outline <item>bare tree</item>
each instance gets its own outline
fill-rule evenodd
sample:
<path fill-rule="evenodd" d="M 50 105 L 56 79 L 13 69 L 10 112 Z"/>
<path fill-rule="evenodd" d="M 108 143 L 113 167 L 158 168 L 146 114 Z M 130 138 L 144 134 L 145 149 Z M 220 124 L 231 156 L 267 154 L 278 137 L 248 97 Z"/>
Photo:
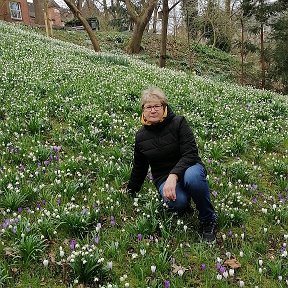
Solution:
<path fill-rule="evenodd" d="M 33 3 L 35 11 L 35 24 L 41 25 L 45 25 L 44 18 L 44 1 L 42 0 L 33 0 Z"/>
<path fill-rule="evenodd" d="M 70 0 L 64 0 L 64 1 L 69 8 L 71 10 L 75 17 L 77 17 L 82 24 L 88 35 L 94 48 L 95 52 L 99 52 L 100 51 L 100 47 L 95 35 L 87 20 L 83 16 L 80 9 L 81 9 L 81 5 L 82 1 L 81 0 L 77 2 L 77 5 L 76 5 Z"/>
<path fill-rule="evenodd" d="M 128 53 L 135 54 L 139 53 L 141 49 L 141 43 L 144 31 L 151 18 L 153 11 L 154 10 L 157 3 L 157 0 L 147 0 L 149 1 L 143 3 L 143 6 L 142 11 L 138 12 L 136 6 L 130 1 L 132 0 L 124 0 L 127 8 L 128 13 L 132 19 L 134 23 L 134 25 L 132 37 L 128 45 L 127 49 Z"/>
<path fill-rule="evenodd" d="M 168 21 L 170 11 L 176 7 L 180 2 L 181 1 L 177 1 L 173 6 L 169 8 L 168 4 L 168 0 L 162 0 L 162 10 L 161 12 L 162 22 L 161 39 L 160 56 L 159 66 L 161 67 L 165 67 L 166 63 L 166 59 L 167 41 Z"/>

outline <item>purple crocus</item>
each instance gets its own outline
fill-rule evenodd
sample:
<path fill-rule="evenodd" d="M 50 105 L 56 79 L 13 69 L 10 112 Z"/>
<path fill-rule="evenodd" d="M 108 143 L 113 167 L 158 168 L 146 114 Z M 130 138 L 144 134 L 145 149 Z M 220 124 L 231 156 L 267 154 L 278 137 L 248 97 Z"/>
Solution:
<path fill-rule="evenodd" d="M 61 146 L 52 146 L 52 150 L 55 152 L 60 152 L 62 148 Z"/>
<path fill-rule="evenodd" d="M 218 270 L 220 274 L 223 274 L 226 270 L 226 268 L 225 267 L 221 265 L 219 269 Z"/>
<path fill-rule="evenodd" d="M 138 241 L 141 241 L 143 238 L 142 234 L 139 233 L 137 236 Z"/>
<path fill-rule="evenodd" d="M 114 216 L 111 216 L 111 222 L 110 222 L 113 227 L 116 223 Z"/>
<path fill-rule="evenodd" d="M 203 271 L 207 270 L 206 269 L 206 266 L 203 262 L 200 266 L 200 270 Z"/>
<path fill-rule="evenodd" d="M 170 281 L 168 280 L 164 280 L 164 288 L 170 288 Z"/>
<path fill-rule="evenodd" d="M 75 248 L 77 241 L 74 239 L 73 238 L 70 242 L 70 248 L 71 250 L 75 250 Z"/>
<path fill-rule="evenodd" d="M 96 236 L 94 239 L 95 244 L 98 244 L 100 240 L 99 236 Z"/>

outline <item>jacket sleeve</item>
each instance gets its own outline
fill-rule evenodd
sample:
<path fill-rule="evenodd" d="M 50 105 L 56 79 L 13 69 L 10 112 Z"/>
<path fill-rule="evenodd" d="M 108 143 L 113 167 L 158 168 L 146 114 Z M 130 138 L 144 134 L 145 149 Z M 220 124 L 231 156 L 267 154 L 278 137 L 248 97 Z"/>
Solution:
<path fill-rule="evenodd" d="M 201 163 L 201 160 L 198 153 L 198 149 L 196 143 L 195 138 L 192 131 L 185 118 L 183 117 L 178 129 L 178 135 L 180 150 L 181 157 L 177 163 L 170 172 L 170 174 L 177 174 L 180 180 L 186 169 L 193 165 L 197 163 Z"/>
<path fill-rule="evenodd" d="M 135 141 L 134 152 L 134 156 L 133 165 L 129 181 L 127 187 L 128 192 L 133 195 L 140 190 L 143 184 L 148 171 L 149 165 L 149 164 L 145 156 L 140 151 L 137 144 L 137 141 Z"/>

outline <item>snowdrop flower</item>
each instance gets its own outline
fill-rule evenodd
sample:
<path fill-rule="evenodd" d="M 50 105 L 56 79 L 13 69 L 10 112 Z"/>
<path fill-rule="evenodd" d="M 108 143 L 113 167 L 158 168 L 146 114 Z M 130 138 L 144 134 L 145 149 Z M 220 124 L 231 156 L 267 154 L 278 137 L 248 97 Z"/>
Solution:
<path fill-rule="evenodd" d="M 138 254 L 137 253 L 133 253 L 132 255 L 132 259 L 134 259 L 138 257 Z"/>
<path fill-rule="evenodd" d="M 240 251 L 239 255 L 241 256 L 239 257 L 243 257 L 244 255 L 243 251 Z"/>
<path fill-rule="evenodd" d="M 188 225 L 184 225 L 183 227 L 185 233 L 186 232 L 188 227 L 186 226 Z"/>
<path fill-rule="evenodd" d="M 110 262 L 107 262 L 107 266 L 109 270 L 113 270 L 112 269 L 113 264 L 112 261 L 108 261 Z"/>
<path fill-rule="evenodd" d="M 224 271 L 223 274 L 222 274 L 225 279 L 227 279 L 229 274 L 228 275 L 228 271 Z"/>
<path fill-rule="evenodd" d="M 146 253 L 146 250 L 144 249 L 140 249 L 140 253 L 143 257 Z"/>
<path fill-rule="evenodd" d="M 155 273 L 156 269 L 156 266 L 155 265 L 151 265 L 151 272 L 154 273 Z"/>
<path fill-rule="evenodd" d="M 285 234 L 284 237 L 285 241 L 286 240 L 288 239 L 288 234 Z"/>
<path fill-rule="evenodd" d="M 218 279 L 216 280 L 222 280 L 223 276 L 221 274 L 217 274 L 216 278 Z"/>
<path fill-rule="evenodd" d="M 234 269 L 229 269 L 229 274 L 232 278 L 234 275 L 234 271 L 235 273 Z"/>
<path fill-rule="evenodd" d="M 267 214 L 267 208 L 263 208 L 261 209 L 262 213 Z M 243 287 L 243 286 L 242 285 L 242 287 Z"/>
<path fill-rule="evenodd" d="M 44 259 L 43 262 L 44 267 L 47 267 L 49 262 L 47 259 Z"/>
<path fill-rule="evenodd" d="M 263 265 L 263 260 L 261 259 L 260 258 L 258 262 L 260 267 L 261 266 Z"/>
<path fill-rule="evenodd" d="M 183 269 L 179 269 L 178 272 L 177 272 L 180 277 L 184 274 L 184 273 Z"/>
<path fill-rule="evenodd" d="M 239 286 L 242 287 L 244 287 L 245 283 L 244 285 L 244 281 L 240 280 L 239 282 Z"/>
<path fill-rule="evenodd" d="M 265 226 L 263 229 L 264 233 L 267 233 L 267 229 L 268 230 Z"/>
<path fill-rule="evenodd" d="M 230 259 L 231 256 L 231 252 L 226 252 L 226 256 Z"/>
<path fill-rule="evenodd" d="M 126 288 L 130 286 L 128 282 L 126 282 L 124 286 Z"/>
<path fill-rule="evenodd" d="M 279 282 L 280 280 L 281 282 L 283 278 L 280 274 L 278 277 Z"/>
<path fill-rule="evenodd" d="M 263 271 L 261 267 L 259 268 L 259 272 L 261 275 Z"/>

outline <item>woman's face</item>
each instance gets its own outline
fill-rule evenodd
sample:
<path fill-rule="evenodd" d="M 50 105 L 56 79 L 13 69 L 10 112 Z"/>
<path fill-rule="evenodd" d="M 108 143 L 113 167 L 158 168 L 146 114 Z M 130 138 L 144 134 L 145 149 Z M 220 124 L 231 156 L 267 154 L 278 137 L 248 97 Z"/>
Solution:
<path fill-rule="evenodd" d="M 151 124 L 158 123 L 162 118 L 164 113 L 164 109 L 163 106 L 160 101 L 156 100 L 154 100 L 152 101 L 146 102 L 143 107 L 143 110 L 144 116 L 148 122 L 153 123 Z"/>

